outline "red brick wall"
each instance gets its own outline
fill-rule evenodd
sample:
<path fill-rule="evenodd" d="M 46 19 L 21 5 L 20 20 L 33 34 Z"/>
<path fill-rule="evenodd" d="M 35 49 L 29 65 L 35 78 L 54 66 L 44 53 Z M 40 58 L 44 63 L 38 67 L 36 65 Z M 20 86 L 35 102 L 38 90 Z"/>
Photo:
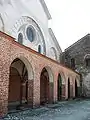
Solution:
<path fill-rule="evenodd" d="M 28 103 L 31 107 L 33 104 L 33 80 L 29 80 L 28 83 Z"/>

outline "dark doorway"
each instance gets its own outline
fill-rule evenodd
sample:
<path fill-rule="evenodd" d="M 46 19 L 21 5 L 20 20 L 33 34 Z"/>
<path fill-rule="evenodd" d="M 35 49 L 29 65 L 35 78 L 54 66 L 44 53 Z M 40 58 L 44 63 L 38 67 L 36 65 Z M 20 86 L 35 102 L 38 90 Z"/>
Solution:
<path fill-rule="evenodd" d="M 60 74 L 59 73 L 58 78 L 57 91 L 57 96 L 58 94 L 57 98 L 58 96 L 58 100 L 59 102 L 62 98 L 62 79 Z"/>
<path fill-rule="evenodd" d="M 77 81 L 75 79 L 75 97 L 78 97 L 78 92 Z"/>
<path fill-rule="evenodd" d="M 68 77 L 68 100 L 70 97 L 70 79 Z"/>
<path fill-rule="evenodd" d="M 18 106 L 21 106 L 28 103 L 28 74 L 27 69 L 24 63 L 19 59 L 15 59 L 12 63 L 10 67 L 9 83 L 9 98 L 8 96 L 9 108 L 12 109 L 17 109 Z"/>
<path fill-rule="evenodd" d="M 44 68 L 41 73 L 40 80 L 40 104 L 43 105 L 49 102 L 49 76 L 47 70 Z"/>

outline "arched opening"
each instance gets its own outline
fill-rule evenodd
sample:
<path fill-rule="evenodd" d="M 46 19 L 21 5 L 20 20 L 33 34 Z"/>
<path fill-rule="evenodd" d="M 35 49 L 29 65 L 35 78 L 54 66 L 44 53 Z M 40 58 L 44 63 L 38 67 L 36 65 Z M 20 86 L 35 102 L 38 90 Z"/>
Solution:
<path fill-rule="evenodd" d="M 23 35 L 24 34 L 20 33 L 18 35 L 18 42 L 21 44 L 23 44 Z"/>
<path fill-rule="evenodd" d="M 53 60 L 57 60 L 57 53 L 55 48 L 53 47 L 51 47 L 50 50 L 50 58 L 55 59 Z"/>
<path fill-rule="evenodd" d="M 86 54 L 84 57 L 84 59 L 86 67 L 90 67 L 90 54 Z"/>
<path fill-rule="evenodd" d="M 75 69 L 75 58 L 71 58 L 71 68 L 74 69 Z"/>
<path fill-rule="evenodd" d="M 57 93 L 58 97 L 57 95 L 58 98 L 58 100 L 59 102 L 62 98 L 62 79 L 60 74 L 58 75 L 58 79 L 57 90 L 58 90 Z"/>
<path fill-rule="evenodd" d="M 75 79 L 75 97 L 78 97 L 78 90 L 77 81 Z"/>
<path fill-rule="evenodd" d="M 46 68 L 43 68 L 42 73 L 41 71 L 40 82 L 40 104 L 43 105 L 47 103 L 51 103 L 53 100 L 53 77 L 51 73 L 51 71 L 47 71 L 50 69 Z"/>
<path fill-rule="evenodd" d="M 41 55 L 42 52 L 41 45 L 39 45 L 38 47 L 38 51 Z"/>
<path fill-rule="evenodd" d="M 30 87 L 29 83 L 29 79 L 28 81 L 30 75 L 28 75 L 29 72 L 32 72 L 32 70 L 31 70 L 28 72 L 27 66 L 26 68 L 27 62 L 26 65 L 24 63 L 21 59 L 17 58 L 11 63 L 10 69 L 9 82 L 9 92 L 8 103 L 8 107 L 9 111 L 11 109 L 16 109 L 21 107 L 22 106 L 27 106 L 28 102 L 28 96 L 29 98 L 28 94 L 29 90 L 28 92 L 28 84 Z M 30 89 L 32 93 L 32 89 L 34 88 L 30 88 Z M 33 73 L 29 73 L 31 74 Z"/>
<path fill-rule="evenodd" d="M 70 79 L 68 77 L 68 100 L 70 97 Z"/>

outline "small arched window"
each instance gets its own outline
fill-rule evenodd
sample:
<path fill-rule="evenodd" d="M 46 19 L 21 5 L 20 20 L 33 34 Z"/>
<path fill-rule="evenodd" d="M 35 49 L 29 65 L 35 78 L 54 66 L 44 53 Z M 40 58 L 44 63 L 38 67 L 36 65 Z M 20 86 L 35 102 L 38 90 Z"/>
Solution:
<path fill-rule="evenodd" d="M 18 35 L 18 42 L 21 44 L 23 44 L 23 35 L 24 34 L 20 33 Z"/>
<path fill-rule="evenodd" d="M 71 68 L 74 69 L 75 67 L 75 59 L 73 57 L 71 60 Z"/>
<path fill-rule="evenodd" d="M 90 67 L 90 59 L 86 59 L 86 66 L 89 67 Z"/>
<path fill-rule="evenodd" d="M 38 52 L 41 53 L 41 45 L 39 45 L 38 48 Z"/>
<path fill-rule="evenodd" d="M 84 58 L 86 65 L 86 67 L 90 67 L 90 54 L 86 54 Z"/>

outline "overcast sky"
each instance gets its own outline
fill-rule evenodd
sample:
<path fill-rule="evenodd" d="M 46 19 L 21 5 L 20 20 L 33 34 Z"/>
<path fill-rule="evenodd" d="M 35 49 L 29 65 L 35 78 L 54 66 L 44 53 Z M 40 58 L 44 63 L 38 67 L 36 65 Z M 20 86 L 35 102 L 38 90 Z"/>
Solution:
<path fill-rule="evenodd" d="M 62 49 L 63 50 L 81 38 L 87 34 L 90 33 L 90 0 L 45 0 L 46 3 L 50 12 L 52 17 L 52 21 L 49 25 L 53 30 L 58 41 Z"/>

